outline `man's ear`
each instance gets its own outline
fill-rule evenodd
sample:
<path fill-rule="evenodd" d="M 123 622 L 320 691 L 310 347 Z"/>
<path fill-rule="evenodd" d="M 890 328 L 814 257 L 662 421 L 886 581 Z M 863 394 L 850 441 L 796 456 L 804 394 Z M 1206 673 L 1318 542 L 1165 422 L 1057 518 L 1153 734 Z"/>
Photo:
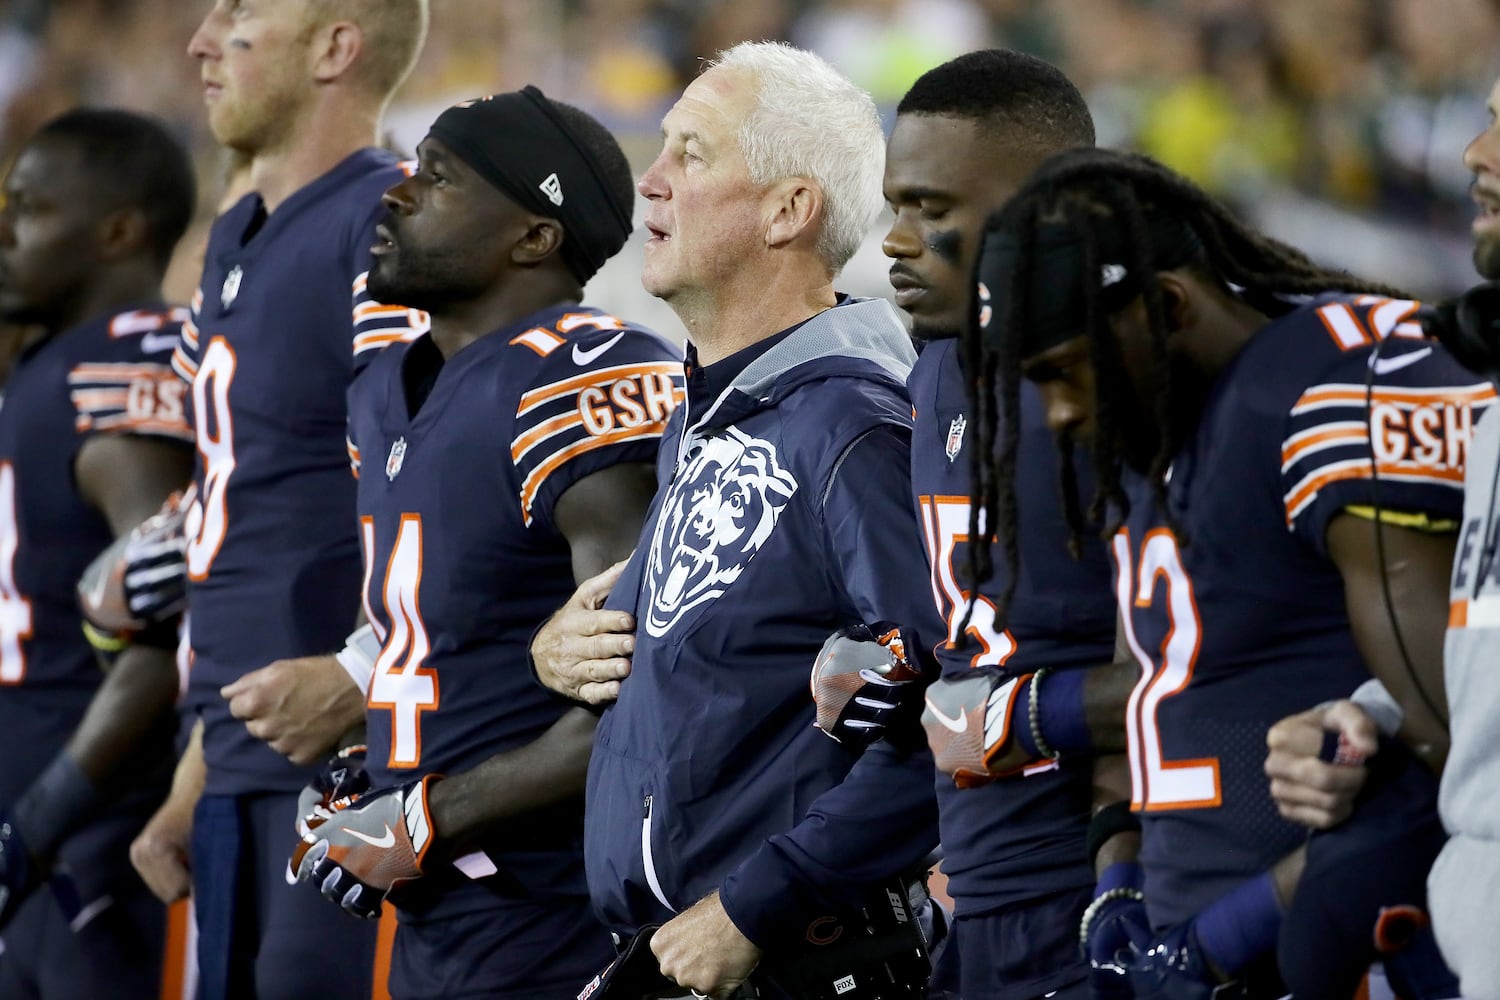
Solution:
<path fill-rule="evenodd" d="M 767 218 L 765 228 L 766 242 L 769 247 L 776 248 L 790 243 L 815 226 L 823 212 L 823 193 L 815 183 L 805 178 L 791 177 L 773 184 L 766 194 Z"/>
<path fill-rule="evenodd" d="M 312 43 L 313 71 L 314 79 L 319 83 L 330 83 L 348 74 L 363 50 L 363 34 L 359 26 L 353 22 L 339 21 L 320 27 L 315 34 Z"/>
<path fill-rule="evenodd" d="M 531 266 L 539 263 L 557 253 L 567 236 L 560 222 L 553 218 L 542 216 L 533 216 L 528 219 L 527 229 L 512 247 L 511 260 L 519 266 Z"/>
<path fill-rule="evenodd" d="M 99 222 L 99 239 L 97 243 L 100 258 L 104 260 L 117 260 L 129 257 L 142 251 L 148 241 L 148 224 L 144 213 L 138 207 L 123 207 L 108 213 Z"/>
<path fill-rule="evenodd" d="M 1163 312 L 1167 332 L 1169 336 L 1195 325 L 1198 318 L 1198 309 L 1195 298 L 1191 293 L 1191 287 L 1178 272 L 1164 270 L 1156 275 L 1158 285 L 1161 291 Z"/>

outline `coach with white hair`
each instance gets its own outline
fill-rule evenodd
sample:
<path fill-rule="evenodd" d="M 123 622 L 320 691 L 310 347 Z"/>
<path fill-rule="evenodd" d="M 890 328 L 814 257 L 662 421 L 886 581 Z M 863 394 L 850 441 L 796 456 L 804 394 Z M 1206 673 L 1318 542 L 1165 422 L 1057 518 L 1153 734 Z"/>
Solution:
<path fill-rule="evenodd" d="M 880 211 L 884 140 L 873 101 L 818 57 L 777 43 L 746 43 L 729 50 L 688 87 L 663 120 L 664 148 L 637 185 L 647 201 L 644 287 L 673 307 L 689 332 L 687 397 L 670 422 L 658 461 L 660 489 L 631 562 L 585 584 L 532 644 L 538 675 L 548 687 L 583 701 L 605 703 L 588 776 L 585 855 L 594 907 L 622 939 L 661 923 L 650 942 L 663 974 L 685 988 L 723 996 L 745 981 L 763 957 L 773 979 L 753 977 L 763 997 L 795 991 L 777 972 L 779 959 L 835 933 L 881 884 L 918 869 L 937 841 L 932 761 L 921 741 L 877 744 L 861 755 L 815 731 L 808 673 L 823 640 L 836 628 L 897 623 L 930 642 L 941 634 L 909 493 L 910 407 L 903 384 L 915 355 L 902 323 L 887 302 L 841 297 L 832 283 Z"/>

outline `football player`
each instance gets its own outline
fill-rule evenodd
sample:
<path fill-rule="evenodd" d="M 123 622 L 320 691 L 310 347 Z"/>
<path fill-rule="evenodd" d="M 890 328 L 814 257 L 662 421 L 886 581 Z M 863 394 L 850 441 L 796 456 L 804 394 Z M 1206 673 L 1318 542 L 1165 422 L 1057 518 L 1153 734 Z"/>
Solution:
<path fill-rule="evenodd" d="M 217 1 L 190 42 L 189 53 L 199 62 L 210 128 L 221 143 L 248 158 L 252 192 L 219 217 L 210 234 L 201 282 L 173 364 L 190 383 L 197 446 L 196 499 L 186 518 L 192 663 L 186 704 L 202 728 L 179 767 L 179 779 L 136 854 L 143 867 L 180 876 L 188 837 L 202 982 L 206 996 L 369 996 L 375 973 L 375 926 L 345 920 L 313 897 L 286 887 L 285 833 L 295 821 L 297 796 L 313 772 L 289 763 L 283 753 L 314 762 L 363 716 L 363 695 L 332 656 L 358 621 L 361 568 L 353 482 L 348 473 L 344 395 L 353 372 L 381 347 L 410 335 L 425 322 L 418 313 L 369 301 L 363 289 L 383 193 L 407 173 L 379 144 L 382 110 L 415 61 L 427 26 L 426 0 Z M 328 976 L 323 959 L 340 955 L 340 974 Z M 200 787 L 190 831 L 183 818 Z"/>
<path fill-rule="evenodd" d="M 438 118 L 419 149 L 419 170 L 387 193 L 368 290 L 380 301 L 401 301 L 429 313 L 431 333 L 381 354 L 356 380 L 350 392 L 350 452 L 356 467 L 370 625 L 383 641 L 368 688 L 367 776 L 373 787 L 317 812 L 293 861 L 299 876 L 358 916 L 374 915 L 389 890 L 400 914 L 389 986 L 394 996 L 568 996 L 614 955 L 609 937 L 591 912 L 582 866 L 582 789 L 596 716 L 553 697 L 535 683 L 525 657 L 530 635 L 582 582 L 630 554 L 655 489 L 654 460 L 662 429 L 681 392 L 681 354 L 650 332 L 579 303 L 585 283 L 629 236 L 634 195 L 631 167 L 612 136 L 593 117 L 529 88 L 453 107 Z"/>
<path fill-rule="evenodd" d="M 966 343 L 983 363 L 977 393 L 999 392 L 1007 428 L 1016 426 L 1023 377 L 1039 386 L 1049 427 L 1091 444 L 1097 481 L 1092 511 L 1112 519 L 1116 590 L 1128 644 L 1145 669 L 1125 711 L 1134 807 L 1141 815 L 1146 907 L 1158 937 L 1130 969 L 1138 995 L 1207 996 L 1227 977 L 1247 996 L 1281 996 L 1273 950 L 1295 864 L 1269 868 L 1299 845 L 1304 833 L 1278 816 L 1260 765 L 1268 726 L 1289 713 L 1347 693 L 1373 673 L 1407 710 L 1403 735 L 1414 753 L 1431 757 L 1443 752 L 1440 644 L 1448 610 L 1443 599 L 1470 428 L 1494 392 L 1420 335 L 1413 302 L 1391 289 L 1317 266 L 1300 253 L 1247 228 L 1199 189 L 1144 156 L 1077 150 L 1051 158 L 994 220 L 981 253 L 980 280 L 1005 306 L 980 316 Z M 1004 539 L 1014 539 L 1015 436 L 1003 434 L 984 508 Z M 1068 506 L 1076 533 L 1085 531 L 1077 495 Z"/>
<path fill-rule="evenodd" d="M 120 656 L 106 679 L 79 624 L 76 584 L 92 559 L 188 483 L 192 436 L 183 410 L 184 390 L 169 366 L 185 311 L 163 305 L 160 288 L 169 258 L 195 210 L 195 181 L 188 155 L 159 122 L 113 110 L 77 110 L 50 121 L 22 148 L 5 181 L 0 221 L 0 321 L 33 327 L 7 379 L 0 417 L 0 756 L 0 925 L 4 926 L 0 995 L 24 997 L 155 996 L 163 964 L 164 910 L 128 865 L 127 846 L 166 790 L 177 683 L 172 629 L 157 648 L 140 642 Z"/>
<path fill-rule="evenodd" d="M 1099 739 L 1088 733 L 1083 671 L 1069 668 L 1107 665 L 1114 656 L 1116 612 L 1104 546 L 1094 536 L 1083 538 L 1079 560 L 1060 557 L 1069 531 L 1057 498 L 1058 453 L 1033 390 L 1024 395 L 1018 459 L 1020 569 L 1009 589 L 1004 570 L 987 578 L 976 601 L 969 585 L 970 463 L 976 440 L 958 336 L 969 320 L 974 265 L 985 219 L 1007 199 L 1046 156 L 1060 150 L 1094 144 L 1093 121 L 1078 89 L 1056 67 L 1018 52 L 987 50 L 968 54 L 927 72 L 902 99 L 887 149 L 884 193 L 895 217 L 884 243 L 897 302 L 911 314 L 914 335 L 925 344 L 907 381 L 913 404 L 912 491 L 930 562 L 932 591 L 948 624 L 947 640 L 936 648 L 945 681 L 980 688 L 982 701 L 1016 677 L 1024 681 L 1014 726 L 1030 728 L 1027 709 L 1031 689 L 1047 693 L 1036 722 L 1045 746 L 1076 750 L 1109 745 L 1104 730 L 1119 730 L 1119 714 L 1110 715 L 1137 672 L 1132 666 L 1090 679 Z M 946 772 L 937 781 L 945 871 L 957 918 L 938 982 L 961 995 L 1006 998 L 1088 995 L 1076 932 L 1096 881 L 1085 851 L 1093 787 L 1092 761 L 1086 754 L 1053 757 L 1047 752 L 1020 778 L 961 789 Z M 931 696 L 944 706 L 941 681 Z"/>

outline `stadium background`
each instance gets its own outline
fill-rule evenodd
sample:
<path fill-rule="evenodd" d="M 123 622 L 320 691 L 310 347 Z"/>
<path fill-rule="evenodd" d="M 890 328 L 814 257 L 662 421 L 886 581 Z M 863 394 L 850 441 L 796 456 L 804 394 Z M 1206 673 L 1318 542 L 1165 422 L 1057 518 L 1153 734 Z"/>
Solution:
<path fill-rule="evenodd" d="M 659 117 L 707 55 L 743 39 L 781 38 L 821 53 L 873 94 L 888 117 L 909 84 L 928 67 L 968 50 L 994 45 L 1012 46 L 1058 62 L 1085 91 L 1100 126 L 1099 142 L 1148 151 L 1227 198 L 1254 221 L 1319 257 L 1430 296 L 1463 288 L 1475 278 L 1468 261 L 1469 179 L 1458 154 L 1485 121 L 1485 99 L 1500 58 L 1500 4 L 1493 0 L 433 0 L 432 30 L 423 57 L 387 118 L 392 143 L 410 151 L 436 113 L 456 100 L 533 83 L 600 116 L 618 133 L 639 170 L 657 150 Z M 78 103 L 124 106 L 160 114 L 192 145 L 201 169 L 205 218 L 218 195 L 226 161 L 206 131 L 195 65 L 184 49 L 209 0 L 0 0 L 0 162 L 44 118 Z M 638 239 L 591 284 L 588 299 L 679 336 L 676 317 L 640 290 Z M 840 287 L 861 294 L 889 294 L 877 229 L 847 270 Z M 195 278 L 186 263 L 175 270 L 171 292 L 185 298 Z"/>

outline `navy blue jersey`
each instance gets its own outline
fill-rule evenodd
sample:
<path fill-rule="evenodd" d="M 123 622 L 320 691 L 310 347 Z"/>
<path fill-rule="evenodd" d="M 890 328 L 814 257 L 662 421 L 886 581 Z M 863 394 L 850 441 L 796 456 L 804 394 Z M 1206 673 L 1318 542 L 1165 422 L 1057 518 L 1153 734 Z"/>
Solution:
<path fill-rule="evenodd" d="M 590 763 L 585 819 L 587 872 L 595 907 L 612 930 L 627 933 L 686 908 L 716 888 L 730 919 L 762 947 L 801 937 L 813 916 L 852 905 L 871 884 L 915 867 L 937 842 L 931 754 L 902 755 L 882 742 L 859 757 L 816 730 L 808 679 L 819 648 L 832 630 L 861 623 L 899 621 L 927 637 L 939 630 L 931 603 L 905 570 L 923 559 L 909 500 L 909 403 L 902 384 L 912 359 L 909 340 L 888 302 L 848 300 L 789 332 L 740 370 L 722 391 L 690 378 L 688 402 L 672 416 L 657 467 L 662 484 L 635 553 L 608 601 L 635 613 L 637 627 L 631 672 L 600 722 Z"/>
<path fill-rule="evenodd" d="M 1107 554 L 1095 534 L 1084 537 L 1082 559 L 1074 561 L 1065 552 L 1069 531 L 1060 503 L 1057 447 L 1044 422 L 1037 392 L 1024 385 L 1018 462 L 1020 573 L 1003 632 L 995 627 L 996 601 L 1003 592 L 1008 572 L 1002 552 L 995 548 L 996 573 L 982 588 L 968 626 L 968 641 L 960 644 L 957 633 L 971 596 L 958 582 L 966 569 L 970 523 L 970 483 L 965 384 L 955 340 L 936 340 L 925 345 L 908 381 L 915 413 L 912 454 L 912 488 L 930 562 L 933 597 L 949 628 L 946 642 L 935 648 L 944 676 L 961 675 L 976 666 L 1001 664 L 1026 670 L 1102 666 L 1113 659 L 1116 618 Z M 1025 777 L 961 791 L 946 774 L 937 777 L 945 871 L 959 915 L 976 915 L 1093 883 L 1083 846 L 1092 798 L 1092 762 L 1084 756 L 1030 770 Z M 1087 456 L 1078 456 L 1074 464 L 1086 475 Z M 1076 935 L 1076 928 L 1059 928 L 1059 934 Z"/>
<path fill-rule="evenodd" d="M 184 387 L 171 371 L 169 361 L 185 312 L 153 304 L 135 310 L 99 317 L 40 342 L 22 354 L 6 383 L 0 417 L 0 757 L 0 802 L 11 804 L 65 745 L 103 677 L 94 653 L 82 632 L 75 586 L 86 567 L 115 537 L 103 514 L 80 495 L 74 476 L 75 461 L 85 441 L 98 434 L 144 434 L 188 443 L 192 437 L 183 413 Z"/>
<path fill-rule="evenodd" d="M 358 513 L 366 553 L 365 596 L 368 617 L 383 643 L 369 691 L 367 719 L 368 769 L 377 787 L 433 772 L 457 773 L 536 739 L 570 707 L 535 684 L 526 656 L 531 634 L 575 589 L 569 545 L 552 517 L 557 500 L 573 483 L 621 461 L 654 464 L 662 430 L 681 394 L 681 352 L 651 333 L 596 310 L 570 305 L 548 309 L 469 345 L 441 365 L 429 396 L 410 417 L 402 370 L 435 367 L 441 358 L 429 337 L 383 352 L 356 380 L 349 393 L 350 450 L 358 476 Z M 534 895 L 584 894 L 581 851 L 582 802 L 550 810 L 545 822 L 533 817 L 485 849 L 509 879 Z"/>
<path fill-rule="evenodd" d="M 1161 927 L 1187 919 L 1241 880 L 1265 869 L 1305 840 L 1307 831 L 1278 817 L 1263 770 L 1266 730 L 1278 719 L 1348 693 L 1370 676 L 1353 640 L 1341 574 L 1326 552 L 1325 528 L 1341 512 L 1375 507 L 1424 517 L 1436 524 L 1460 519 L 1464 461 L 1476 412 L 1495 395 L 1489 384 L 1466 372 L 1410 322 L 1414 302 L 1330 295 L 1295 310 L 1260 329 L 1217 381 L 1194 435 L 1175 457 L 1169 472 L 1168 499 L 1185 541 L 1167 526 L 1144 482 L 1130 484 L 1131 515 L 1112 543 L 1127 638 L 1144 672 L 1128 703 L 1126 719 L 1135 808 L 1143 814 L 1147 901 L 1153 923 Z"/>
<path fill-rule="evenodd" d="M 291 196 L 267 217 L 259 195 L 248 195 L 215 222 L 207 247 L 203 278 L 173 366 L 192 382 L 191 403 L 198 449 L 196 501 L 187 518 L 192 657 L 188 701 L 205 722 L 204 751 L 209 769 L 208 792 L 227 794 L 300 788 L 307 777 L 232 719 L 219 688 L 278 659 L 329 653 L 339 648 L 356 621 L 361 567 L 353 485 L 347 467 L 345 394 L 356 366 L 386 344 L 423 329 L 425 316 L 367 301 L 363 287 L 383 192 L 404 176 L 404 168 L 387 152 L 364 149 Z"/>

